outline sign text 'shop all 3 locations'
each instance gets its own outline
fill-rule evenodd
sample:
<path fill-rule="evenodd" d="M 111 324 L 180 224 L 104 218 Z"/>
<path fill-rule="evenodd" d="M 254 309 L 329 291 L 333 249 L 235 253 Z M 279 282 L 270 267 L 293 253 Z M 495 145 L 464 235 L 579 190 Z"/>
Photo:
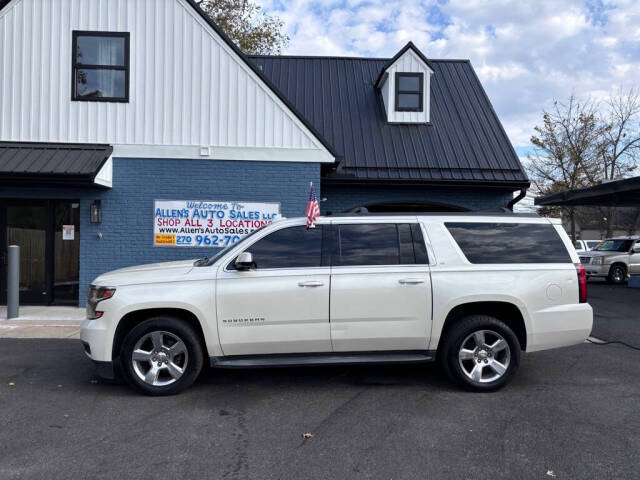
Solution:
<path fill-rule="evenodd" d="M 212 247 L 225 247 L 233 244 L 252 232 L 272 222 L 280 217 L 280 203 L 265 203 L 225 201 L 200 201 L 156 200 L 154 204 L 154 246 Z"/>

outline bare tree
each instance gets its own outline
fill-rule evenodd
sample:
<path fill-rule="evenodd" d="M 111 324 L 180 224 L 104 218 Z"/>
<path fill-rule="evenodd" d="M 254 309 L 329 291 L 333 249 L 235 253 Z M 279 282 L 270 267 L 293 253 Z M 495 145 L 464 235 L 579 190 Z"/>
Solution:
<path fill-rule="evenodd" d="M 602 149 L 602 128 L 598 118 L 597 106 L 592 101 L 579 102 L 573 94 L 565 103 L 554 101 L 553 108 L 549 111 L 543 111 L 543 125 L 534 127 L 535 133 L 530 139 L 535 148 L 534 153 L 529 156 L 528 169 L 533 182 L 541 193 L 546 194 L 583 187 L 595 183 L 599 173 L 598 155 Z M 574 207 L 563 209 L 569 216 L 571 228 L 571 238 L 576 241 L 576 227 Z"/>
<path fill-rule="evenodd" d="M 640 97 L 636 89 L 632 88 L 626 91 L 620 90 L 605 102 L 606 106 L 602 115 L 602 142 L 600 150 L 601 170 L 602 179 L 609 180 L 626 177 L 636 169 L 640 155 Z M 606 233 L 608 237 L 612 235 L 616 216 L 616 209 L 612 207 L 606 207 Z"/>
<path fill-rule="evenodd" d="M 199 5 L 236 44 L 244 53 L 257 55 L 270 54 L 280 54 L 283 48 L 287 46 L 290 39 L 283 31 L 284 24 L 279 17 L 267 14 L 261 11 L 261 7 L 250 0 L 199 0 Z"/>

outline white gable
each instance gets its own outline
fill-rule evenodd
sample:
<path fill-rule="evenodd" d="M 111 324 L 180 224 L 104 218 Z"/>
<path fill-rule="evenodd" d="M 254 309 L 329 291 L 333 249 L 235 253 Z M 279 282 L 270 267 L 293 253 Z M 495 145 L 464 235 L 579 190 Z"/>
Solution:
<path fill-rule="evenodd" d="M 410 47 L 406 52 L 397 59 L 394 63 L 389 66 L 385 72 L 385 79 L 380 87 L 387 115 L 387 121 L 391 123 L 428 123 L 430 120 L 430 79 L 433 71 Z M 395 99 L 396 85 L 396 73 L 423 73 L 423 106 L 422 111 L 416 112 L 396 111 Z"/>
<path fill-rule="evenodd" d="M 333 156 L 309 130 L 185 0 L 14 0 L 0 12 L 0 140 L 15 141 L 87 143 L 106 143 L 114 145 L 114 156 L 308 161 L 333 162 Z M 73 30 L 130 32 L 130 99 L 128 103 L 71 101 L 72 35 Z"/>

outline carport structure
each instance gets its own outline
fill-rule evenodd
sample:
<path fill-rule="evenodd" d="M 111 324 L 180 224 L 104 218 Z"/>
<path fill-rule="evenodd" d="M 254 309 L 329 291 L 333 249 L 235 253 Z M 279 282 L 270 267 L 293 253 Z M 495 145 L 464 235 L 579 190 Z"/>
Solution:
<path fill-rule="evenodd" d="M 640 206 L 640 176 L 626 179 L 607 182 L 596 186 L 562 192 L 539 197 L 535 198 L 535 205 L 544 206 L 604 206 L 631 207 Z"/>

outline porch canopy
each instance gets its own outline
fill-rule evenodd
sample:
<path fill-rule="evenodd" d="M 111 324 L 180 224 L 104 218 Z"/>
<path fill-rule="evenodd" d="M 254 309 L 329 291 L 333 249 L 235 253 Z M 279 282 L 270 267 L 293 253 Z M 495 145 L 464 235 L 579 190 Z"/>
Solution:
<path fill-rule="evenodd" d="M 591 187 L 567 191 L 535 198 L 535 205 L 544 206 L 615 206 L 619 207 L 640 206 L 640 176 L 626 179 L 607 182 Z"/>
<path fill-rule="evenodd" d="M 0 185 L 8 185 L 27 184 L 31 186 L 63 185 L 74 186 L 89 186 L 112 187 L 112 164 L 111 155 L 113 151 L 113 147 L 109 145 L 97 144 L 74 144 L 23 142 L 0 142 Z"/>

